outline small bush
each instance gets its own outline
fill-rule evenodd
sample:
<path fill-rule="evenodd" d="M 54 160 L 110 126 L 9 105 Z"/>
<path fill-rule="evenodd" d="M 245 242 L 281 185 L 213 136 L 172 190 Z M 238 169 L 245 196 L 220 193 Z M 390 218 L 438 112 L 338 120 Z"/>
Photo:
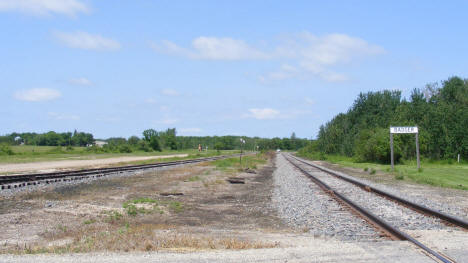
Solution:
<path fill-rule="evenodd" d="M 143 140 L 142 140 L 138 142 L 138 150 L 141 150 L 145 152 L 151 152 L 152 150 L 152 148 L 151 148 L 149 143 L 147 141 Z"/>
<path fill-rule="evenodd" d="M 82 223 L 86 225 L 92 224 L 96 222 L 96 220 L 92 219 L 88 220 L 86 220 Z"/>
<path fill-rule="evenodd" d="M 119 221 L 123 216 L 120 212 L 116 211 L 111 211 L 107 213 L 108 216 L 107 221 L 111 223 L 113 223 Z"/>
<path fill-rule="evenodd" d="M 2 144 L 1 146 L 0 144 L 0 155 L 14 155 L 14 153 L 10 146 L 6 144 Z"/>
<path fill-rule="evenodd" d="M 138 214 L 139 210 L 135 205 L 131 204 L 124 204 L 124 206 L 123 206 L 126 210 L 128 215 L 135 216 Z"/>
<path fill-rule="evenodd" d="M 396 175 L 393 177 L 397 180 L 404 180 L 404 175 L 400 174 Z"/>
<path fill-rule="evenodd" d="M 132 150 L 129 145 L 125 144 L 124 145 L 120 145 L 119 148 L 119 152 L 122 153 L 131 153 L 132 151 Z"/>
<path fill-rule="evenodd" d="M 370 169 L 367 167 L 365 167 L 364 170 L 366 172 Z"/>
<path fill-rule="evenodd" d="M 418 171 L 419 173 L 423 172 L 423 168 L 419 168 Z"/>
<path fill-rule="evenodd" d="M 158 211 L 162 214 L 162 210 L 159 210 L 157 206 L 160 202 L 156 200 L 149 198 L 140 198 L 129 201 L 128 201 L 123 204 L 123 208 L 126 210 L 127 214 L 131 216 L 135 216 L 138 214 L 150 213 L 153 211 L 152 210 L 148 210 L 144 208 L 139 208 L 135 205 L 137 204 L 145 204 L 143 203 L 149 204 L 153 204 L 153 209 L 154 211 Z"/>
<path fill-rule="evenodd" d="M 373 168 L 371 168 L 370 173 L 372 175 L 376 173 L 376 170 Z"/>

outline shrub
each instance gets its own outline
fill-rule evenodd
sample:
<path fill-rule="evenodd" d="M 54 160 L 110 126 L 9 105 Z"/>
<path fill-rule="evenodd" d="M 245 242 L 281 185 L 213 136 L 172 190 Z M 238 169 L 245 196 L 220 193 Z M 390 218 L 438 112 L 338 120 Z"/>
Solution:
<path fill-rule="evenodd" d="M 404 180 L 404 176 L 401 174 L 397 174 L 399 175 L 395 175 L 394 178 L 397 180 Z"/>
<path fill-rule="evenodd" d="M 360 162 L 377 162 L 386 164 L 390 163 L 390 152 L 391 154 L 389 143 L 389 133 L 388 129 L 382 128 L 378 128 L 373 130 L 363 130 L 359 132 L 355 147 L 356 159 Z M 399 162 L 401 155 L 401 150 L 398 143 L 400 140 L 398 136 L 394 136 L 394 157 L 395 162 Z"/>
<path fill-rule="evenodd" d="M 138 142 L 138 150 L 141 150 L 145 152 L 151 152 L 152 150 L 149 143 L 147 141 L 143 140 L 142 140 Z"/>
<path fill-rule="evenodd" d="M 122 153 L 131 153 L 132 151 L 132 150 L 129 145 L 125 144 L 121 145 L 119 147 L 119 152 Z"/>
<path fill-rule="evenodd" d="M 372 174 L 372 175 L 376 173 L 376 170 L 372 168 L 371 167 L 370 174 Z"/>
<path fill-rule="evenodd" d="M 2 144 L 1 146 L 0 144 L 0 155 L 14 155 L 14 153 L 10 146 L 6 144 Z"/>

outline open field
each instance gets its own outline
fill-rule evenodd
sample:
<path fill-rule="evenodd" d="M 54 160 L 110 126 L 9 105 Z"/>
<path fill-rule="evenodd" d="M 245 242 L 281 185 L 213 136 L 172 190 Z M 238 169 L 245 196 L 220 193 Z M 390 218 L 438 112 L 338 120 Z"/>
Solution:
<path fill-rule="evenodd" d="M 96 168 L 125 165 L 134 164 L 141 164 L 154 163 L 158 161 L 171 161 L 206 157 L 224 154 L 232 154 L 232 151 L 219 151 L 221 152 L 214 151 L 190 153 L 184 152 L 169 151 L 164 155 L 160 154 L 147 156 L 143 155 L 115 155 L 97 156 L 101 158 L 82 158 L 78 159 L 74 158 L 65 158 L 58 160 L 51 160 L 39 162 L 19 163 L 0 163 L 0 174 L 9 174 L 23 172 L 49 172 L 59 170 L 64 170 L 84 168 Z"/>
<path fill-rule="evenodd" d="M 422 160 L 421 163 L 421 170 L 418 170 L 415 161 L 405 162 L 404 163 L 395 165 L 395 171 L 391 173 L 391 169 L 390 165 L 371 163 L 356 162 L 352 158 L 343 156 L 331 155 L 326 155 L 324 161 L 339 165 L 339 166 L 357 168 L 366 173 L 370 174 L 370 176 L 377 173 L 390 179 L 397 180 L 407 180 L 412 182 L 440 187 L 468 190 L 468 164 L 444 161 L 437 161 L 433 162 Z M 301 156 L 307 158 L 309 156 Z"/>
<path fill-rule="evenodd" d="M 43 146 L 10 146 L 14 153 L 14 155 L 0 155 L 0 163 L 18 163 L 41 162 L 47 161 L 70 160 L 76 160 L 99 159 L 115 157 L 134 156 L 148 156 L 167 155 L 182 154 L 195 155 L 199 153 L 198 150 L 180 150 L 174 151 L 166 150 L 161 152 L 153 151 L 152 152 L 136 151 L 129 153 L 96 153 L 85 147 L 75 147 L 71 150 L 67 150 L 67 147 Z M 203 150 L 202 154 L 216 154 L 216 150 L 210 150 L 207 152 Z M 233 152 L 235 151 L 221 151 L 225 153 Z"/>

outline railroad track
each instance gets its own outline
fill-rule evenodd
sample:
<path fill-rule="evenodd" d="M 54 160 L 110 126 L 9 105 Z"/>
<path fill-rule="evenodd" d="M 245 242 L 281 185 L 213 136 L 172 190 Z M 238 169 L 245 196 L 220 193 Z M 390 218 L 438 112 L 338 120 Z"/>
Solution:
<path fill-rule="evenodd" d="M 405 215 L 405 210 L 431 217 L 438 222 L 463 228 L 468 230 L 468 222 L 450 215 L 435 210 L 430 208 L 399 197 L 392 194 L 373 187 L 351 178 L 341 173 L 310 163 L 289 154 L 282 155 L 295 167 L 309 178 L 316 184 L 337 201 L 347 207 L 360 216 L 370 224 L 394 240 L 405 240 L 411 242 L 436 259 L 443 263 L 455 262 L 455 260 L 445 255 L 430 248 L 408 234 L 400 230 L 395 217 L 380 211 L 378 208 L 373 208 L 368 204 L 363 204 L 359 196 L 375 195 L 379 198 L 384 199 L 383 204 L 389 206 L 389 202 L 402 209 L 401 215 Z M 323 173 L 316 173 L 317 169 Z M 363 191 L 362 195 L 356 191 Z M 316 171 L 307 171 L 311 168 Z M 308 166 L 305 169 L 303 165 Z M 387 208 L 381 210 L 388 210 Z"/>
<path fill-rule="evenodd" d="M 0 190 L 17 188 L 29 185 L 34 185 L 43 183 L 48 184 L 56 182 L 78 180 L 90 177 L 101 177 L 108 174 L 148 169 L 195 163 L 197 163 L 222 159 L 240 156 L 237 154 L 235 155 L 226 155 L 211 157 L 177 161 L 156 163 L 152 164 L 134 165 L 103 168 L 88 169 L 45 173 L 23 174 L 0 176 Z"/>

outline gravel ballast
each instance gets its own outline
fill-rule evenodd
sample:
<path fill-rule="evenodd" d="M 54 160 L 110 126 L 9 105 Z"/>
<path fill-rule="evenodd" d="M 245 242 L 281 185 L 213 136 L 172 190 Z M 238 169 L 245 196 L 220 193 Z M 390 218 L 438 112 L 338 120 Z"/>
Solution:
<path fill-rule="evenodd" d="M 441 198 L 437 199 L 432 197 L 429 191 L 419 191 L 415 190 L 410 193 L 401 191 L 395 187 L 390 186 L 382 184 L 376 183 L 367 179 L 359 178 L 337 171 L 335 172 L 344 177 L 350 178 L 354 180 L 368 185 L 375 188 L 392 194 L 399 197 L 410 201 L 416 203 L 426 206 L 438 211 L 451 215 L 455 216 L 464 220 L 468 222 L 468 214 L 466 208 L 458 206 L 452 202 L 449 198 Z M 447 189 L 431 187 L 427 186 L 432 191 L 438 190 L 441 196 L 445 196 L 443 194 Z M 318 164 L 308 160 L 300 158 L 302 161 L 316 165 Z"/>
<path fill-rule="evenodd" d="M 288 158 L 293 162 L 335 190 L 371 212 L 375 215 L 385 220 L 385 221 L 402 230 L 438 230 L 442 229 L 451 230 L 456 230 L 456 227 L 447 226 L 438 218 L 424 215 L 399 204 L 377 195 L 371 192 L 366 191 L 358 186 L 337 178 L 316 168 L 299 162 L 292 158 Z"/>
<path fill-rule="evenodd" d="M 353 214 L 318 187 L 290 164 L 281 153 L 276 156 L 276 162 L 277 170 L 273 173 L 274 185 L 274 192 L 272 198 L 272 204 L 277 210 L 280 217 L 289 225 L 309 232 L 316 236 L 334 237 L 341 240 L 383 240 L 379 233 L 363 219 Z"/>

